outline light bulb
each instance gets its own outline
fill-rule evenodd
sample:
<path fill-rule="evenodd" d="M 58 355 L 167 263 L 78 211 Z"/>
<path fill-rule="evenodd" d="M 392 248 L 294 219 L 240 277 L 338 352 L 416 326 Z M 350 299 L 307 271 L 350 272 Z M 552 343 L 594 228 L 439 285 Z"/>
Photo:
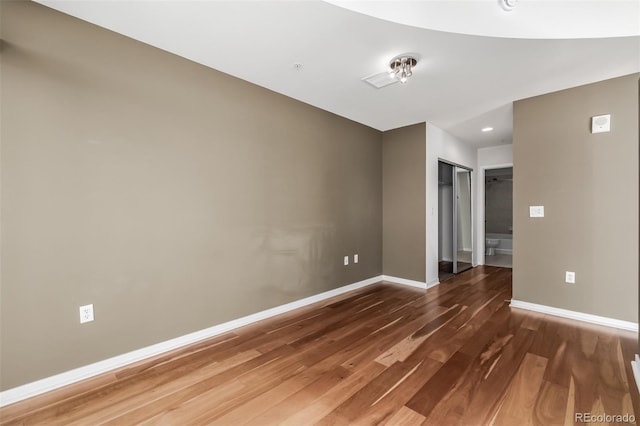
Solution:
<path fill-rule="evenodd" d="M 406 76 L 402 76 L 400 80 L 402 82 L 400 83 L 405 83 L 407 81 L 407 77 Z"/>

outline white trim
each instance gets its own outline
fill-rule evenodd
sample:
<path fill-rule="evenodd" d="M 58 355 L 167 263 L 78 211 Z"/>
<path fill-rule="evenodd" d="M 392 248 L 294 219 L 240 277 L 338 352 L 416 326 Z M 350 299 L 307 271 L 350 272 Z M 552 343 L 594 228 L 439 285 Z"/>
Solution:
<path fill-rule="evenodd" d="M 440 284 L 440 283 L 439 279 L 437 279 L 427 283 L 427 288 L 435 287 L 436 286 Z"/>
<path fill-rule="evenodd" d="M 429 197 L 430 193 L 429 188 L 430 188 L 429 175 L 428 168 L 429 170 L 430 150 L 427 135 L 429 131 L 428 127 L 430 124 L 425 121 L 425 135 L 424 133 L 425 153 L 424 161 L 425 167 L 425 177 L 424 175 L 425 183 L 425 218 L 424 216 L 425 224 L 425 232 L 424 236 L 425 252 L 425 275 L 426 287 L 429 288 L 429 282 L 430 270 L 429 266 L 430 260 L 429 255 L 430 249 L 429 247 L 430 217 L 434 215 L 436 207 L 432 205 Z M 434 280 L 439 283 L 437 278 Z"/>
<path fill-rule="evenodd" d="M 371 278 L 279 306 L 233 320 L 162 342 L 81 367 L 23 385 L 0 392 L 0 407 L 8 405 L 58 388 L 72 384 L 115 369 L 197 342 L 232 330 L 253 323 L 346 293 L 382 281 L 385 277 L 381 275 Z"/>
<path fill-rule="evenodd" d="M 501 163 L 497 164 L 487 165 L 480 167 L 484 170 L 491 170 L 505 168 L 513 167 L 513 162 L 509 162 L 511 163 Z"/>
<path fill-rule="evenodd" d="M 638 331 L 638 323 L 621 320 L 605 317 L 579 312 L 557 308 L 549 306 L 520 301 L 512 299 L 510 305 L 511 307 L 529 310 L 556 316 L 587 322 L 632 331 Z"/>
<path fill-rule="evenodd" d="M 427 289 L 427 283 L 418 281 L 401 278 L 392 276 L 384 275 L 382 275 L 382 280 L 391 282 L 404 285 L 410 286 L 422 289 Z"/>
<path fill-rule="evenodd" d="M 640 359 L 639 355 L 635 354 L 635 360 L 631 361 L 632 369 L 635 381 L 639 391 L 640 391 Z"/>

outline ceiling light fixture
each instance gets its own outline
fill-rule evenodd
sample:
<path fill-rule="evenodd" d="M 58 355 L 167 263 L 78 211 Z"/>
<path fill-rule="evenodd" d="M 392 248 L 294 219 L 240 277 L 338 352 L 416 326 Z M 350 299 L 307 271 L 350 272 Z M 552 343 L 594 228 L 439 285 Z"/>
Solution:
<path fill-rule="evenodd" d="M 491 127 L 484 127 L 486 128 L 482 128 L 481 131 L 484 132 L 489 132 L 493 131 L 493 128 Z"/>
<path fill-rule="evenodd" d="M 389 64 L 390 69 L 389 74 L 390 78 L 399 79 L 401 83 L 405 83 L 412 74 L 412 68 L 416 66 L 417 62 L 415 58 L 409 56 L 401 55 L 391 60 Z"/>

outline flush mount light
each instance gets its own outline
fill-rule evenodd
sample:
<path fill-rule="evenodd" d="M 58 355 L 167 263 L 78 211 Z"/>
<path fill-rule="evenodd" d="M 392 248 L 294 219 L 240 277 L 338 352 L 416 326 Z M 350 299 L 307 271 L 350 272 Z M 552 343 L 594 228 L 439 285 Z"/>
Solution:
<path fill-rule="evenodd" d="M 392 59 L 388 66 L 390 67 L 389 74 L 390 78 L 400 80 L 401 83 L 405 83 L 412 74 L 412 68 L 416 66 L 417 60 L 410 56 L 402 55 Z"/>
<path fill-rule="evenodd" d="M 493 131 L 493 127 L 485 127 L 480 130 L 483 132 L 489 132 Z"/>

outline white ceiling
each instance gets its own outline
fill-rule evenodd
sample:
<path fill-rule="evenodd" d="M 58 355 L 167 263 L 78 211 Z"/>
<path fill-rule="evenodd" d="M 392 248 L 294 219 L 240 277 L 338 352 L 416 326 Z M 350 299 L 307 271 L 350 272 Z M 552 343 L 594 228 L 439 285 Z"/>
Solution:
<path fill-rule="evenodd" d="M 632 32 L 634 37 L 549 39 L 554 31 L 538 31 L 537 39 L 477 36 L 422 28 L 425 23 L 413 22 L 406 26 L 398 13 L 386 20 L 320 1 L 203 1 L 95 0 L 76 1 L 38 0 L 45 5 L 213 68 L 380 130 L 387 130 L 415 123 L 427 121 L 478 147 L 511 142 L 512 101 L 579 85 L 640 71 L 640 18 L 635 28 L 623 17 L 604 34 L 618 35 Z M 363 77 L 386 70 L 389 60 L 400 53 L 412 53 L 420 59 L 408 83 L 376 89 L 361 81 Z M 500 22 L 518 18 L 521 26 L 545 28 L 560 21 L 543 19 L 536 12 L 526 19 L 526 2 L 539 0 L 521 0 L 514 11 L 506 12 L 499 8 L 497 1 L 454 1 L 438 3 L 474 4 L 470 11 L 480 6 L 492 9 L 487 16 L 495 16 Z M 564 25 L 570 25 L 575 20 L 576 35 L 588 36 L 578 13 L 585 3 L 616 3 L 612 1 L 569 0 L 575 13 L 564 16 Z M 484 33 L 499 26 L 487 18 Z M 486 126 L 494 127 L 494 132 L 482 133 L 480 129 Z M 603 36 L 602 26 L 595 26 L 594 33 Z M 515 25 L 510 24 L 497 32 L 498 36 Z M 469 31 L 482 34 L 479 24 Z M 303 64 L 298 71 L 294 66 L 295 62 Z M 607 21 L 616 18 L 605 14 Z M 445 15 L 452 9 L 443 7 Z M 522 37 L 525 31 L 512 37 Z"/>
<path fill-rule="evenodd" d="M 429 29 L 471 35 L 514 38 L 549 39 L 564 39 L 636 36 L 640 35 L 640 1 L 636 0 L 517 0 L 514 8 L 506 13 L 503 7 L 498 7 L 502 0 L 437 0 L 419 1 L 394 0 L 390 1 L 326 0 L 330 3 L 358 12 L 389 21 Z"/>

